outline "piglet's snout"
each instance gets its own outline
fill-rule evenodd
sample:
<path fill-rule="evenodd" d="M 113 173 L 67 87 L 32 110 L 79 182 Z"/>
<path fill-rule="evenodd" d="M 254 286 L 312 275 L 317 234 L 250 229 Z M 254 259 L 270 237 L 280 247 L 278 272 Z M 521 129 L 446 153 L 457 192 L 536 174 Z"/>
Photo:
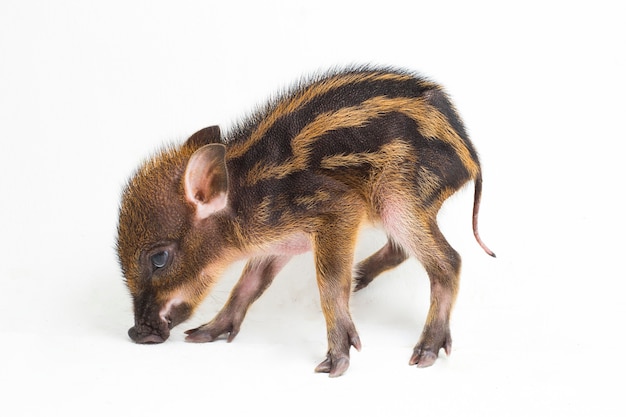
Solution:
<path fill-rule="evenodd" d="M 131 339 L 136 343 L 143 344 L 156 344 L 161 343 L 167 340 L 170 334 L 170 330 L 174 327 L 187 319 L 191 314 L 193 310 L 192 306 L 179 297 L 174 297 L 168 301 L 165 305 L 160 308 L 155 304 L 148 304 L 144 310 L 138 312 L 143 314 L 136 315 L 135 325 L 129 329 L 128 334 Z"/>
<path fill-rule="evenodd" d="M 142 335 L 138 333 L 135 327 L 131 327 L 128 332 L 129 337 L 136 343 L 143 344 L 156 344 L 164 342 L 167 339 L 160 335 L 154 334 L 146 334 Z"/>
<path fill-rule="evenodd" d="M 140 323 L 142 324 L 137 323 L 127 331 L 131 340 L 140 344 L 155 344 L 162 343 L 169 338 L 170 323 L 164 320 L 160 320 L 159 323 L 152 324 Z"/>

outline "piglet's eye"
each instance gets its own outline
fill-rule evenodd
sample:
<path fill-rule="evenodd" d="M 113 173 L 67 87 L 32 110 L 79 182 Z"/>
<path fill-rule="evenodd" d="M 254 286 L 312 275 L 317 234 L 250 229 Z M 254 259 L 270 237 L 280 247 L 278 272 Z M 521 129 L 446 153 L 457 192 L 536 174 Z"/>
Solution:
<path fill-rule="evenodd" d="M 151 260 L 152 265 L 155 269 L 159 269 L 165 267 L 168 261 L 169 257 L 169 252 L 167 251 L 162 251 L 157 253 L 156 253 L 150 257 L 150 262 Z"/>

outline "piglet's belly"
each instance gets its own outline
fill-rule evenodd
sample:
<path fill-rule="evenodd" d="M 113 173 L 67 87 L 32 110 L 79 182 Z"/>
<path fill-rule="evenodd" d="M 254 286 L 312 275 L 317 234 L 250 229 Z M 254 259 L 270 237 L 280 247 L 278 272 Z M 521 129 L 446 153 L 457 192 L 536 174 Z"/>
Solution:
<path fill-rule="evenodd" d="M 304 233 L 296 233 L 277 241 L 271 243 L 261 249 L 257 255 L 261 255 L 265 254 L 270 255 L 296 255 L 310 251 L 312 247 L 310 236 Z"/>

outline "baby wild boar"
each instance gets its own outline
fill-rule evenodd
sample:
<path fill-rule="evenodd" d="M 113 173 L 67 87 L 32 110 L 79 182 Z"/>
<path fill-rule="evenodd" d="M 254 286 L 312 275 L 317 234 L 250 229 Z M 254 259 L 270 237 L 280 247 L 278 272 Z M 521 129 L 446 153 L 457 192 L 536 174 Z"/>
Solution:
<path fill-rule="evenodd" d="M 433 363 L 442 347 L 448 354 L 452 346 L 448 320 L 458 289 L 461 259 L 441 233 L 435 220 L 442 202 L 470 180 L 475 182 L 473 229 L 477 241 L 489 255 L 494 255 L 481 241 L 476 229 L 482 182 L 479 160 L 455 109 L 440 86 L 409 72 L 371 68 L 355 68 L 327 74 L 296 85 L 223 136 L 216 125 L 199 131 L 181 145 L 163 149 L 139 168 L 123 191 L 119 217 L 117 246 L 120 264 L 133 300 L 135 324 L 127 333 L 136 343 L 159 343 L 165 341 L 173 327 L 189 318 L 208 293 L 224 269 L 235 260 L 249 259 L 224 308 L 207 324 L 186 332 L 188 342 L 208 342 L 226 334 L 230 342 L 238 333 L 248 308 L 260 296 L 293 255 L 313 250 L 322 309 L 327 323 L 328 354 L 315 370 L 338 377 L 348 369 L 350 346 L 360 349 L 361 343 L 349 312 L 349 299 L 354 281 L 356 291 L 368 285 L 377 275 L 414 256 L 423 263 L 431 283 L 431 303 L 425 326 L 409 362 L 422 368 Z M 365 221 L 382 226 L 389 238 L 385 246 L 353 268 L 352 264 L 357 232 Z"/>

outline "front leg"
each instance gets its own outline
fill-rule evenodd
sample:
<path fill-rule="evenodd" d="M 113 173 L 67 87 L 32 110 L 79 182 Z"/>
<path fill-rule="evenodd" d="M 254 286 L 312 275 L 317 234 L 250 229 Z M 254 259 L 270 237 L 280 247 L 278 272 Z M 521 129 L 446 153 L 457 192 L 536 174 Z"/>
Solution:
<path fill-rule="evenodd" d="M 326 320 L 328 340 L 328 351 L 326 359 L 315 368 L 316 372 L 329 373 L 330 378 L 342 375 L 348 368 L 350 362 L 349 355 L 350 346 L 354 346 L 357 350 L 361 350 L 361 343 L 349 311 L 349 301 L 352 281 L 351 270 L 358 223 L 358 218 L 354 218 L 335 224 L 314 236 L 314 252 L 322 309 Z"/>
<path fill-rule="evenodd" d="M 228 334 L 227 342 L 231 342 L 238 333 L 247 311 L 253 302 L 260 297 L 269 286 L 278 272 L 283 268 L 290 259 L 291 255 L 273 256 L 254 258 L 247 263 L 241 277 L 232 291 L 226 304 L 212 321 L 197 328 L 186 331 L 186 341 L 193 342 L 212 342 L 224 334 Z"/>

